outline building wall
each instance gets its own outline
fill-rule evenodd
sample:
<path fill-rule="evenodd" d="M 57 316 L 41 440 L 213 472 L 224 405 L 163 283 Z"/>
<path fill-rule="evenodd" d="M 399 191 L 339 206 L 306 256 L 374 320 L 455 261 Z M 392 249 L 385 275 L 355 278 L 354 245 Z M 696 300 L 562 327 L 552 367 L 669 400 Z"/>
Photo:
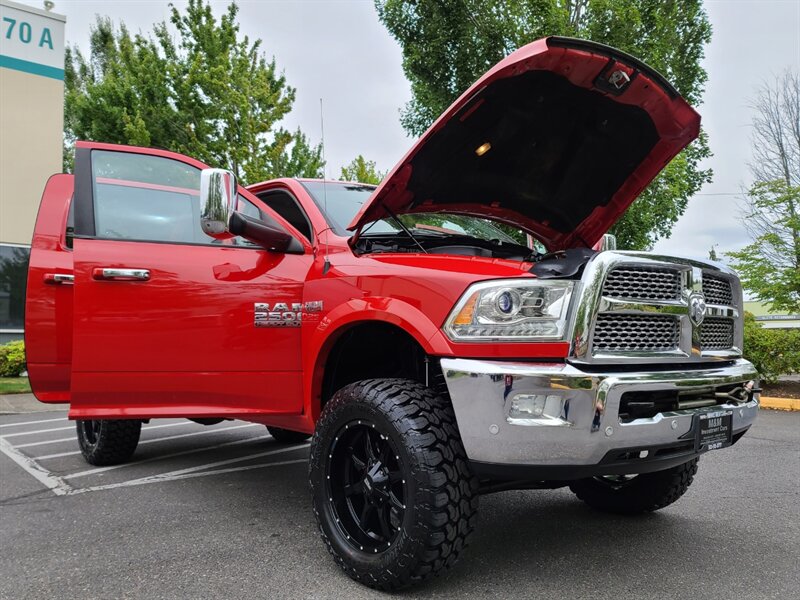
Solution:
<path fill-rule="evenodd" d="M 62 172 L 64 92 L 64 16 L 7 0 L 0 0 L 0 343 L 22 337 L 27 261 L 34 225 L 42 192 L 49 175 Z"/>
<path fill-rule="evenodd" d="M 0 242 L 30 244 L 39 203 L 46 182 L 50 175 L 62 172 L 63 136 L 63 81 L 29 74 L 4 68 L 0 68 L 0 181 Z"/>
<path fill-rule="evenodd" d="M 769 304 L 755 301 L 748 301 L 744 303 L 744 310 L 753 314 L 756 320 L 760 323 L 762 327 L 769 329 L 796 329 L 800 328 L 800 315 L 787 314 L 773 311 Z"/>

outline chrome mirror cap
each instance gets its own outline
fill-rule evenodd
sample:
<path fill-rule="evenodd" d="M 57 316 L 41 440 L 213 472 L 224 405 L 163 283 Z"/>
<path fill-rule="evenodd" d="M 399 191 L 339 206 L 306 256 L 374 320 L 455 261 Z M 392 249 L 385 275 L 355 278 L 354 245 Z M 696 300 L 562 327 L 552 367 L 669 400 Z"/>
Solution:
<path fill-rule="evenodd" d="M 616 237 L 611 234 L 604 234 L 601 240 L 599 250 L 602 251 L 613 251 L 617 250 L 617 244 Z"/>
<path fill-rule="evenodd" d="M 238 198 L 236 176 L 229 170 L 209 168 L 202 170 L 200 188 L 200 218 L 201 228 L 206 235 L 216 239 L 225 239 L 233 236 L 229 231 L 230 225 L 230 220 L 237 207 Z"/>

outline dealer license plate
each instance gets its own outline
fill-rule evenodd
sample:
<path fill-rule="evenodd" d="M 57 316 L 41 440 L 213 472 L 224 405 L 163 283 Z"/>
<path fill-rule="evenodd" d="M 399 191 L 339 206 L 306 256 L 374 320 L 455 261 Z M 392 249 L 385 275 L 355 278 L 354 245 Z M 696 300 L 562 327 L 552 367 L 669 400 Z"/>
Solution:
<path fill-rule="evenodd" d="M 729 446 L 732 442 L 732 428 L 733 412 L 729 411 L 717 411 L 699 415 L 698 431 L 697 438 L 697 451 L 713 450 Z"/>

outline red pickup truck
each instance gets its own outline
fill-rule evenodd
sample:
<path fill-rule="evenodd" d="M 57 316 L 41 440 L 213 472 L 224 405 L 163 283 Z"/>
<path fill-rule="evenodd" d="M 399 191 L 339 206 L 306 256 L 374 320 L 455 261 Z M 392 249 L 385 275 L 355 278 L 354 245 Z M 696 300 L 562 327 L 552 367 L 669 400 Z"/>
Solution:
<path fill-rule="evenodd" d="M 454 565 L 474 528 L 479 494 L 504 490 L 568 486 L 591 507 L 623 514 L 657 510 L 677 500 L 691 484 L 701 453 L 734 444 L 755 420 L 758 403 L 757 372 L 742 356 L 742 291 L 736 274 L 716 264 L 602 247 L 605 232 L 661 169 L 698 134 L 700 117 L 662 76 L 632 57 L 597 43 L 550 37 L 520 48 L 486 73 L 441 116 L 379 185 L 283 178 L 240 188 L 233 174 L 163 150 L 78 142 L 74 175 L 53 175 L 44 192 L 31 250 L 25 328 L 31 384 L 41 402 L 69 402 L 83 455 L 91 464 L 110 464 L 132 458 L 144 419 L 185 417 L 205 424 L 238 418 L 266 425 L 277 442 L 297 444 L 312 436 L 309 474 L 315 514 L 323 540 L 347 574 L 371 587 L 396 590 Z"/>

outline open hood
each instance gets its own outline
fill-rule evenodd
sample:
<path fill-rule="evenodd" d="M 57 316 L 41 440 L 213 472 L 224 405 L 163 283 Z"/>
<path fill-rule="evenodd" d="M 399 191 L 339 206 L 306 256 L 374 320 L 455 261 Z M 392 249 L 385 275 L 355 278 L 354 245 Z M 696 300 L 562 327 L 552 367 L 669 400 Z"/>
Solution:
<path fill-rule="evenodd" d="M 594 245 L 657 174 L 682 149 L 699 134 L 700 117 L 661 75 L 631 56 L 601 44 L 573 39 L 551 37 L 524 46 L 494 66 L 449 107 L 396 165 L 347 227 L 352 230 L 393 213 L 447 212 L 489 217 L 521 228 L 535 235 L 551 250 Z"/>

